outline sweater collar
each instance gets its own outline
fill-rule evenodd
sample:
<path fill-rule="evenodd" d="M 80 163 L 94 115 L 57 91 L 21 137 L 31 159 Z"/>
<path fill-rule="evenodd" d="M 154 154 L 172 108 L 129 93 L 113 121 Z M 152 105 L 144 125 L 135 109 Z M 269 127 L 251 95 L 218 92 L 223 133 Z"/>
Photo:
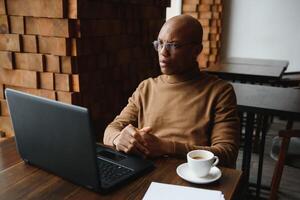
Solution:
<path fill-rule="evenodd" d="M 168 83 L 172 84 L 177 83 L 184 82 L 197 79 L 200 77 L 201 73 L 199 68 L 196 68 L 183 74 L 165 75 L 162 76 L 163 80 Z"/>

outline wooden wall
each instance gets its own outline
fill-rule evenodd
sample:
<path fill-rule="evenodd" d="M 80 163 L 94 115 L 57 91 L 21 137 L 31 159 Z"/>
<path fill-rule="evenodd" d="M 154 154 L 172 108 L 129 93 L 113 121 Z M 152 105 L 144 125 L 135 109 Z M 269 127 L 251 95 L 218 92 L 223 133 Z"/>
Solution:
<path fill-rule="evenodd" d="M 4 94 L 5 88 L 11 88 L 63 102 L 84 106 L 90 109 L 97 131 L 97 135 L 101 138 L 105 127 L 120 111 L 140 81 L 148 77 L 157 75 L 159 71 L 156 53 L 153 49 L 152 44 L 165 20 L 166 7 L 170 5 L 170 0 L 48 0 L 0 0 L 0 131 L 4 131 L 7 138 L 14 135 L 11 124 Z"/>
<path fill-rule="evenodd" d="M 203 27 L 204 34 L 203 35 L 203 52 L 199 55 L 198 60 L 200 67 L 208 67 L 214 64 L 219 61 L 220 54 L 221 40 L 221 18 L 223 7 L 222 0 L 183 0 L 182 5 L 182 13 L 190 15 L 199 20 Z"/>

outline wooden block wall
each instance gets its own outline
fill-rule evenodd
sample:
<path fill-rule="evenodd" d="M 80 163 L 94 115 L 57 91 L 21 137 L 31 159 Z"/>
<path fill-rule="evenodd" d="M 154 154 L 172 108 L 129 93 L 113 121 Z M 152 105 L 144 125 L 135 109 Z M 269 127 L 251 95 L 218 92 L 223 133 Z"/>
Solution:
<path fill-rule="evenodd" d="M 199 66 L 204 68 L 213 65 L 218 61 L 220 52 L 221 42 L 221 19 L 223 7 L 222 0 L 183 0 L 182 13 L 190 15 L 199 20 L 203 27 L 203 52 L 199 55 L 198 60 Z"/>
<path fill-rule="evenodd" d="M 150 76 L 156 76 L 159 70 L 156 54 L 152 47 L 152 41 L 156 39 L 159 31 L 165 20 L 166 7 L 170 5 L 170 0 L 96 0 L 53 0 L 49 1 L 41 0 L 0 0 L 0 131 L 4 131 L 8 137 L 13 135 L 12 129 L 4 93 L 5 88 L 11 88 L 59 101 L 88 107 L 96 126 L 97 135 L 101 137 L 106 126 L 126 104 L 128 99 L 140 81 Z"/>

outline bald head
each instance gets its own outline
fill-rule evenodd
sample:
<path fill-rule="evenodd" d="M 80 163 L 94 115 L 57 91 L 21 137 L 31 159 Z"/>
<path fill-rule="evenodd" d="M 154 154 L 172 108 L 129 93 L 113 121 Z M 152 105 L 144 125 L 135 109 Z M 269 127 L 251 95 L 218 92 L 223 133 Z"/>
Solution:
<path fill-rule="evenodd" d="M 173 37 L 180 38 L 180 40 L 185 40 L 191 42 L 200 43 L 201 45 L 202 41 L 203 30 L 199 21 L 196 19 L 188 15 L 181 15 L 170 18 L 165 24 L 164 24 L 160 32 L 160 35 L 162 32 L 170 34 L 173 39 Z"/>
<path fill-rule="evenodd" d="M 160 45 L 160 49 L 158 49 L 158 53 L 160 64 L 161 70 L 163 74 L 172 75 L 177 75 L 181 74 L 198 69 L 197 56 L 201 53 L 202 49 L 202 36 L 203 32 L 202 27 L 198 20 L 190 16 L 186 15 L 180 15 L 170 19 L 165 23 L 161 29 L 157 40 Z M 175 45 L 168 49 L 163 44 L 167 44 L 167 43 Z"/>

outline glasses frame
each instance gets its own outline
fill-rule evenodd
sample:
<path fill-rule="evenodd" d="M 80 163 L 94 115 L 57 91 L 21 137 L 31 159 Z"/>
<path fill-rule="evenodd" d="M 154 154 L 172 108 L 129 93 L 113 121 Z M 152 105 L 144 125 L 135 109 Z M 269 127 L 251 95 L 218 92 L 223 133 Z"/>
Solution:
<path fill-rule="evenodd" d="M 156 40 L 152 42 L 154 49 L 158 52 L 162 50 L 164 48 L 169 52 L 171 53 L 176 51 L 176 49 L 178 49 L 184 46 L 195 44 L 199 44 L 195 42 L 182 43 L 170 42 L 163 42 L 161 45 L 160 41 Z"/>

